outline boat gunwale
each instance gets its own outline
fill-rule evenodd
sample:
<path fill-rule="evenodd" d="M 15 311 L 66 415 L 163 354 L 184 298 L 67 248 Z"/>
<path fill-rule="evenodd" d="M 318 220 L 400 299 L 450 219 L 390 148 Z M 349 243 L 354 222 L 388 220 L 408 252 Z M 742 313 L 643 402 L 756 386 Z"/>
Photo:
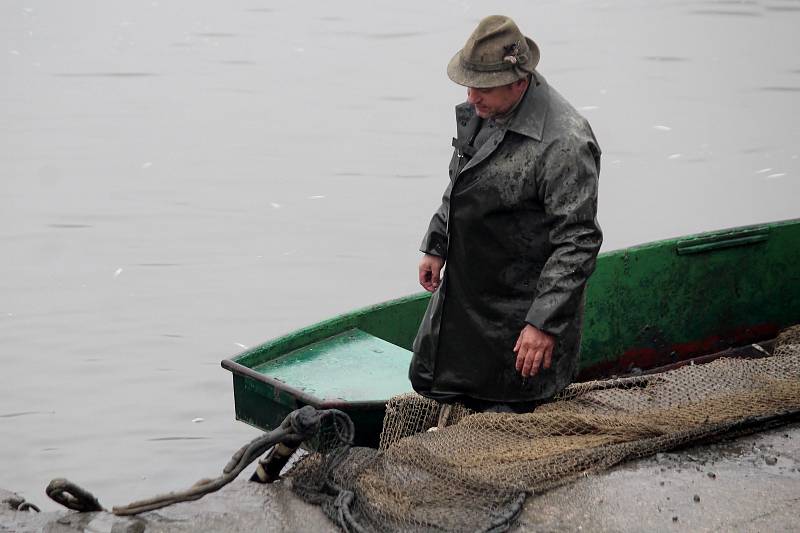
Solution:
<path fill-rule="evenodd" d="M 258 372 L 231 359 L 226 359 L 221 362 L 222 367 L 236 375 L 249 378 L 274 388 L 275 390 L 289 394 L 298 401 L 318 409 L 345 409 L 349 411 L 371 411 L 385 406 L 387 400 L 361 401 L 349 401 L 342 399 L 321 399 L 279 380 Z"/>
<path fill-rule="evenodd" d="M 235 363 L 245 357 L 271 348 L 294 339 L 305 337 L 318 331 L 325 330 L 329 333 L 341 333 L 351 328 L 359 328 L 358 319 L 391 306 L 429 298 L 430 293 L 422 291 L 358 308 L 284 333 L 223 360 Z M 675 236 L 608 251 L 601 253 L 598 257 L 610 257 L 629 254 L 671 244 L 681 248 L 705 244 L 710 241 L 731 235 L 749 235 L 754 232 L 768 231 L 782 226 L 800 223 L 800 218 L 769 222 L 765 222 L 742 226 L 731 227 L 686 235 Z M 312 340 L 300 346 L 305 346 L 317 341 Z M 753 244 L 761 242 L 756 240 Z M 285 355 L 288 351 L 279 355 Z"/>
<path fill-rule="evenodd" d="M 303 327 L 273 338 L 221 361 L 221 366 L 235 374 L 248 378 L 272 388 L 276 401 L 279 393 L 284 393 L 303 403 L 319 408 L 342 408 L 350 410 L 367 411 L 385 406 L 386 400 L 359 401 L 319 398 L 284 382 L 258 372 L 246 365 L 250 363 L 247 359 L 261 355 L 270 355 L 270 359 L 280 357 L 296 349 L 311 344 L 328 336 L 338 334 L 353 328 L 362 329 L 363 321 L 373 313 L 398 305 L 427 299 L 430 295 L 426 292 L 419 292 L 359 308 Z M 675 253 L 681 254 L 682 249 L 695 253 L 705 251 L 702 246 L 714 243 L 732 236 L 760 236 L 778 228 L 800 223 L 800 218 L 796 218 L 727 228 L 667 238 L 609 251 L 602 253 L 599 257 L 627 257 L 650 249 L 668 246 L 675 248 Z M 611 361 L 597 362 L 580 370 L 585 377 L 595 372 L 606 374 Z M 766 341 L 777 333 L 770 330 L 757 338 L 746 339 L 743 345 L 729 345 L 728 349 L 746 346 L 753 342 Z M 741 244 L 757 244 L 764 241 L 760 239 Z M 626 352 L 618 355 L 618 362 Z M 690 354 L 686 359 L 681 360 L 693 359 Z M 670 363 L 666 359 L 662 364 Z"/>

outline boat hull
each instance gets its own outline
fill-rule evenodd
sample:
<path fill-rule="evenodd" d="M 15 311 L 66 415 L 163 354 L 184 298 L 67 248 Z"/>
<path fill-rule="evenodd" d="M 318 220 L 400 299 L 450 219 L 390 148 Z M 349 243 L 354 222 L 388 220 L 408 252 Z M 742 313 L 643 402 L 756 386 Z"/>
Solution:
<path fill-rule="evenodd" d="M 670 239 L 601 254 L 587 288 L 579 380 L 634 373 L 772 339 L 783 328 L 800 321 L 800 219 Z M 356 425 L 356 444 L 375 446 L 379 436 L 388 396 L 411 388 L 409 383 L 398 384 L 397 377 L 410 355 L 412 343 L 430 295 L 424 292 L 348 313 L 277 338 L 222 362 L 222 366 L 232 372 L 237 419 L 263 429 L 274 428 L 290 411 L 308 404 L 320 408 L 340 408 L 349 414 Z M 326 367 L 323 379 L 307 384 L 308 378 L 318 374 L 320 361 L 339 361 Z M 364 359 L 358 367 L 341 364 L 347 354 Z M 391 364 L 392 372 L 372 376 L 371 370 Z M 285 379 L 286 367 L 294 369 L 295 378 Z"/>

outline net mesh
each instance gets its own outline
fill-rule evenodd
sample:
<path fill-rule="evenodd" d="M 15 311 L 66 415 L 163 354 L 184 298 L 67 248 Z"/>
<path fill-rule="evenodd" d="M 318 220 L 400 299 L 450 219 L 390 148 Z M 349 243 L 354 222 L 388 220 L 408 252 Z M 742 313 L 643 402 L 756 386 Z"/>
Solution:
<path fill-rule="evenodd" d="M 294 490 L 308 501 L 322 505 L 326 513 L 347 531 L 501 531 L 510 527 L 528 496 L 628 460 L 741 431 L 744 426 L 800 412 L 800 326 L 794 326 L 779 335 L 773 355 L 757 359 L 721 358 L 707 364 L 686 366 L 659 374 L 573 384 L 552 401 L 527 414 L 476 413 L 458 404 L 444 410 L 442 405 L 412 393 L 389 400 L 379 449 L 362 448 L 338 449 L 335 439 L 322 437 L 329 449 L 307 456 L 291 472 Z"/>

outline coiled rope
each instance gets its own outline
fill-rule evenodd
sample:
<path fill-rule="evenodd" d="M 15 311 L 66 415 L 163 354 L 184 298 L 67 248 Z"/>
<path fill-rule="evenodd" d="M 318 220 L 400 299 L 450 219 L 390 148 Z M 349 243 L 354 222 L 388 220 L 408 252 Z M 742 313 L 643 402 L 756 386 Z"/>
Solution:
<path fill-rule="evenodd" d="M 332 418 L 336 436 L 342 445 L 339 457 L 343 457 L 352 445 L 354 434 L 354 426 L 348 415 L 337 409 L 318 410 L 310 406 L 305 406 L 290 413 L 277 428 L 258 437 L 242 447 L 233 455 L 220 476 L 212 479 L 202 479 L 184 491 L 173 492 L 134 502 L 124 506 L 114 506 L 111 511 L 114 515 L 125 516 L 134 515 L 158 509 L 182 502 L 197 500 L 210 493 L 217 491 L 234 480 L 245 468 L 274 446 L 283 443 L 296 446 L 316 435 L 324 418 Z M 82 512 L 106 511 L 94 495 L 66 479 L 58 478 L 52 480 L 46 489 L 47 495 L 56 502 L 70 509 Z"/>
<path fill-rule="evenodd" d="M 12 509 L 18 511 L 40 512 L 40 508 L 34 504 L 25 500 L 26 499 L 15 494 L 7 499 L 0 502 L 8 505 Z"/>

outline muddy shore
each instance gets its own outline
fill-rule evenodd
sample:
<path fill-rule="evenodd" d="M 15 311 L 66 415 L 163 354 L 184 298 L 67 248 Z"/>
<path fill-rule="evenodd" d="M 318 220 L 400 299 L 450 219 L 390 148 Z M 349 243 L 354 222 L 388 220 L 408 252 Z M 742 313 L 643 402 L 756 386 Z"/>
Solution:
<path fill-rule="evenodd" d="M 721 442 L 657 455 L 625 464 L 600 474 L 586 477 L 570 484 L 529 499 L 515 531 L 696 531 L 793 531 L 800 518 L 800 422 L 761 433 Z M 338 530 L 317 507 L 305 503 L 295 497 L 287 482 L 264 486 L 247 482 L 242 479 L 199 501 L 181 504 L 134 518 L 122 518 L 106 513 L 76 513 L 68 511 L 37 513 L 14 511 L 6 502 L 12 493 L 0 489 L 0 531 L 63 533 L 88 531 L 114 533 L 224 531 L 237 532 L 311 531 L 332 532 Z"/>

